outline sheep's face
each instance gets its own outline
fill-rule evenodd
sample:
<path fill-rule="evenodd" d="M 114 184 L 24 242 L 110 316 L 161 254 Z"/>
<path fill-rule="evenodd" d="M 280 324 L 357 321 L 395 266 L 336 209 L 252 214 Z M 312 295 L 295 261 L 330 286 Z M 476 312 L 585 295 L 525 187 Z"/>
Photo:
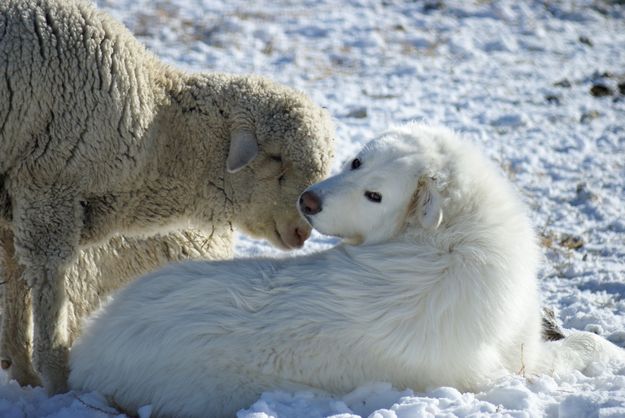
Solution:
<path fill-rule="evenodd" d="M 311 227 L 300 215 L 297 209 L 297 202 L 300 194 L 309 186 L 327 176 L 333 154 L 333 126 L 326 111 L 318 107 L 301 95 L 291 92 L 279 100 L 274 101 L 270 114 L 256 117 L 254 132 L 258 147 L 255 157 L 240 171 L 232 173 L 232 180 L 238 183 L 237 189 L 244 188 L 249 194 L 244 204 L 240 204 L 240 212 L 237 225 L 252 236 L 268 239 L 273 244 L 282 249 L 300 248 L 310 235 Z"/>
<path fill-rule="evenodd" d="M 299 214 L 296 208 L 298 197 L 307 186 L 321 179 L 322 176 L 307 176 L 292 163 L 285 163 L 279 155 L 267 155 L 259 157 L 265 162 L 257 165 L 256 178 L 256 184 L 251 191 L 250 204 L 245 212 L 249 215 L 241 226 L 250 235 L 267 239 L 274 245 L 282 249 L 291 249 L 301 247 L 310 235 L 311 227 Z"/>

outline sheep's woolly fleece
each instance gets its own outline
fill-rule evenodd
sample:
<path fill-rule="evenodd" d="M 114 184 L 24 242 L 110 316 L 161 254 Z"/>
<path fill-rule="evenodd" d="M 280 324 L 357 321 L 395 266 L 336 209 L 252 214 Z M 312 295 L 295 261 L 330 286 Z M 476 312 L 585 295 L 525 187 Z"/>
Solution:
<path fill-rule="evenodd" d="M 98 5 L 123 21 L 150 48 L 167 61 L 193 69 L 260 73 L 305 91 L 334 114 L 338 126 L 337 165 L 360 148 L 365 141 L 392 123 L 417 119 L 434 121 L 455 129 L 482 145 L 523 193 L 541 237 L 545 254 L 540 279 L 545 305 L 554 307 L 564 327 L 596 332 L 625 347 L 625 188 L 625 8 L 618 0 L 464 2 L 445 0 L 418 2 L 357 0 L 338 5 L 333 1 L 279 1 L 254 4 L 241 0 L 225 2 L 168 0 L 160 1 L 101 0 Z M 574 373 L 553 377 L 509 376 L 481 393 L 461 393 L 451 388 L 438 388 L 421 394 L 375 382 L 337 399 L 305 393 L 267 393 L 237 416 L 243 418 L 292 417 L 362 417 L 480 416 L 625 417 L 625 370 L 597 368 L 590 376 Z M 0 417 L 101 417 L 118 415 L 95 394 L 69 394 L 48 398 L 41 389 L 20 389 L 13 382 L 0 382 Z M 267 245 L 239 236 L 237 255 L 278 254 Z M 304 251 L 323 249 L 334 242 L 315 234 Z M 150 415 L 148 406 L 141 411 L 143 417 Z"/>
<path fill-rule="evenodd" d="M 24 384 L 42 382 L 50 394 L 66 391 L 67 355 L 74 332 L 66 333 L 67 314 L 75 306 L 93 307 L 86 293 L 102 294 L 125 281 L 117 273 L 106 274 L 109 264 L 100 261 L 97 270 L 84 275 L 88 282 L 79 282 L 69 269 L 71 258 L 81 246 L 97 243 L 116 233 L 127 235 L 161 233 L 188 225 L 207 230 L 203 247 L 222 245 L 213 239 L 233 225 L 254 236 L 266 238 L 280 248 L 301 247 L 311 231 L 294 206 L 302 189 L 326 175 L 331 161 L 333 130 L 329 115 L 302 93 L 258 76 L 205 72 L 187 73 L 164 64 L 144 48 L 124 26 L 86 1 L 44 0 L 11 0 L 0 2 L 0 146 L 0 223 L 11 232 L 2 239 L 7 267 L 11 265 L 12 246 L 24 269 L 5 268 L 4 304 L 0 353 L 10 376 Z M 139 269 L 134 262 L 119 271 L 127 277 L 133 271 L 148 271 L 172 240 L 190 246 L 186 238 L 167 236 L 160 242 L 137 241 L 121 250 L 126 255 L 134 250 Z M 85 287 L 84 297 L 65 305 L 62 294 Z M 91 276 L 105 277 L 105 289 L 96 289 Z M 185 258 L 192 252 L 163 255 L 159 258 Z M 31 370 L 28 351 L 32 351 L 32 362 L 41 380 Z M 119 250 L 118 242 L 108 246 L 111 251 Z M 28 323 L 32 304 L 32 328 Z"/>

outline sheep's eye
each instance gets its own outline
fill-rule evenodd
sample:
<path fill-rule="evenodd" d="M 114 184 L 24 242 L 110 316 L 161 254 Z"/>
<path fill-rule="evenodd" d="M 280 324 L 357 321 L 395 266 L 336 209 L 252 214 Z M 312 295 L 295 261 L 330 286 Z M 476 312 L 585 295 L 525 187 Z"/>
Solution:
<path fill-rule="evenodd" d="M 351 169 L 354 170 L 358 169 L 361 165 L 361 161 L 357 158 L 353 160 L 351 164 Z"/>
<path fill-rule="evenodd" d="M 279 155 L 270 155 L 269 157 L 272 161 L 280 163 L 282 163 L 282 157 Z"/>
<path fill-rule="evenodd" d="M 364 194 L 367 199 L 372 202 L 376 203 L 380 203 L 382 200 L 382 196 L 381 194 L 376 192 L 366 191 Z"/>

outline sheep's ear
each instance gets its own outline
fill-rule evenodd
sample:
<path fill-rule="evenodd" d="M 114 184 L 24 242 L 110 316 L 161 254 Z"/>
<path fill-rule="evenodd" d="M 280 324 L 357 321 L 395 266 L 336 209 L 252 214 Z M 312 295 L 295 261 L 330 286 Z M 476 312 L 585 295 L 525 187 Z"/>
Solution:
<path fill-rule="evenodd" d="M 434 180 L 430 178 L 423 178 L 418 182 L 416 205 L 415 212 L 417 219 L 424 229 L 436 229 L 441 223 L 443 218 L 442 203 L 442 197 L 436 189 L 434 184 Z"/>
<path fill-rule="evenodd" d="M 250 163 L 258 154 L 258 145 L 256 137 L 252 132 L 237 130 L 231 134 L 229 151 L 226 163 L 227 172 L 234 173 L 242 169 Z"/>

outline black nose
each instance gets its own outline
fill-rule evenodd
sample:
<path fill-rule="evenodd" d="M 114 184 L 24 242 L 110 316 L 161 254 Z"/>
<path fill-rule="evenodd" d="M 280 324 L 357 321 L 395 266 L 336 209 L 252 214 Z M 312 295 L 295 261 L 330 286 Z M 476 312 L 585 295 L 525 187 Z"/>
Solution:
<path fill-rule="evenodd" d="M 314 193 L 310 191 L 306 191 L 300 196 L 299 203 L 300 208 L 303 214 L 308 215 L 313 215 L 318 213 L 322 211 L 322 206 L 321 199 Z"/>

